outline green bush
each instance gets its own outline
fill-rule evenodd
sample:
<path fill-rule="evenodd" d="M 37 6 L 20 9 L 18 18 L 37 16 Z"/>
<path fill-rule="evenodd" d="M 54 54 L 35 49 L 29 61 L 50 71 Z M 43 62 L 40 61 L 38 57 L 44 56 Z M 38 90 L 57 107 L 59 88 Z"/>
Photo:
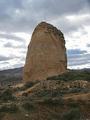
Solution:
<path fill-rule="evenodd" d="M 54 106 L 63 105 L 64 103 L 62 99 L 58 99 L 46 98 L 47 99 L 43 99 L 45 100 L 41 103 L 49 105 L 50 106 Z"/>
<path fill-rule="evenodd" d="M 8 105 L 2 105 L 0 108 L 0 113 L 5 113 L 3 112 L 8 113 L 16 113 L 19 109 L 16 104 L 12 104 Z"/>
<path fill-rule="evenodd" d="M 33 104 L 29 102 L 26 102 L 22 104 L 22 106 L 25 110 L 30 111 L 34 110 L 34 105 Z"/>
<path fill-rule="evenodd" d="M 85 90 L 82 88 L 74 88 L 68 91 L 71 93 L 77 93 Z"/>
<path fill-rule="evenodd" d="M 83 80 L 81 79 L 89 81 L 90 79 L 90 71 L 88 70 L 71 70 L 68 72 L 64 73 L 61 75 L 49 77 L 48 76 L 47 80 L 61 80 L 65 81 L 78 80 Z"/>
<path fill-rule="evenodd" d="M 13 95 L 13 93 L 11 89 L 7 89 L 1 93 L 0 96 L 0 100 L 6 101 L 9 100 L 14 100 L 15 98 Z"/>
<path fill-rule="evenodd" d="M 68 106 L 72 108 L 79 108 L 80 106 L 81 105 L 77 102 L 72 100 L 68 102 Z"/>
<path fill-rule="evenodd" d="M 44 97 L 45 98 L 51 96 L 51 91 L 49 90 L 41 90 L 43 91 L 38 91 L 34 94 L 38 97 Z"/>
<path fill-rule="evenodd" d="M 62 120 L 80 120 L 80 113 L 79 109 L 76 108 L 72 108 L 71 110 L 63 114 Z"/>

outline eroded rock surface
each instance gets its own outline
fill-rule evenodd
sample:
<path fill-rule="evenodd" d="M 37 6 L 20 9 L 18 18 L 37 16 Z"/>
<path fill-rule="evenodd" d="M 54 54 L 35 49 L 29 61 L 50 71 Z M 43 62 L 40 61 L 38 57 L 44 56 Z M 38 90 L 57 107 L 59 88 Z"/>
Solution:
<path fill-rule="evenodd" d="M 60 74 L 66 71 L 67 67 L 67 60 L 66 53 L 65 42 L 64 37 L 62 32 L 55 27 L 45 22 L 40 22 L 42 23 L 38 24 L 34 31 L 32 35 L 31 41 L 28 47 L 28 50 L 25 64 L 24 69 L 24 74 L 23 78 L 27 83 L 27 81 L 38 80 L 44 80 L 48 77 Z"/>

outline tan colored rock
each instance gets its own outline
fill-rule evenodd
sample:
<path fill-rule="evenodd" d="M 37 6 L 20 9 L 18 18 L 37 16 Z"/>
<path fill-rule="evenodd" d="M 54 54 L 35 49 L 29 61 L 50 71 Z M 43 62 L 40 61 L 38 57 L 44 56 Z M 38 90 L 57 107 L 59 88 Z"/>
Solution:
<path fill-rule="evenodd" d="M 38 80 L 44 80 L 48 77 L 60 74 L 66 71 L 67 67 L 67 61 L 66 52 L 64 36 L 63 36 L 62 32 L 55 27 L 45 22 L 40 22 L 42 23 L 38 24 L 34 31 L 32 35 L 31 41 L 28 47 L 28 50 L 25 64 L 24 69 L 24 74 L 23 78 L 27 83 L 27 81 Z"/>

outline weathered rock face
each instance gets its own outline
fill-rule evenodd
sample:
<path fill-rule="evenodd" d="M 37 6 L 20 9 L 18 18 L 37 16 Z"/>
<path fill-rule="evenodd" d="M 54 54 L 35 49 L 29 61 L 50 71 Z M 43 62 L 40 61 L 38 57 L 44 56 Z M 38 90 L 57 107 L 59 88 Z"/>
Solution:
<path fill-rule="evenodd" d="M 38 80 L 44 80 L 48 77 L 60 74 L 66 71 L 67 67 L 67 63 L 66 52 L 64 36 L 63 36 L 62 32 L 55 27 L 45 22 L 40 22 L 42 23 L 38 24 L 34 31 L 32 35 L 31 41 L 28 47 L 27 57 L 26 58 L 26 62 L 24 68 L 24 74 L 23 78 L 27 83 L 27 81 Z"/>

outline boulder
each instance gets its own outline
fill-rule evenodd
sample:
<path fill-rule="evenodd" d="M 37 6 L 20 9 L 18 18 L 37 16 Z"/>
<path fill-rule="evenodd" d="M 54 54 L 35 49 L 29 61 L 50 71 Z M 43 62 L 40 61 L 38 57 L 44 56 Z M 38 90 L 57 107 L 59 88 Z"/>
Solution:
<path fill-rule="evenodd" d="M 40 22 L 42 23 L 38 24 L 33 33 L 32 36 L 30 43 L 28 47 L 28 49 L 25 63 L 24 70 L 23 79 L 26 83 L 28 81 L 39 80 L 44 80 L 48 77 L 61 74 L 65 72 L 67 69 L 67 58 L 66 53 L 65 42 L 64 37 L 62 32 L 52 25 L 45 22 Z"/>

